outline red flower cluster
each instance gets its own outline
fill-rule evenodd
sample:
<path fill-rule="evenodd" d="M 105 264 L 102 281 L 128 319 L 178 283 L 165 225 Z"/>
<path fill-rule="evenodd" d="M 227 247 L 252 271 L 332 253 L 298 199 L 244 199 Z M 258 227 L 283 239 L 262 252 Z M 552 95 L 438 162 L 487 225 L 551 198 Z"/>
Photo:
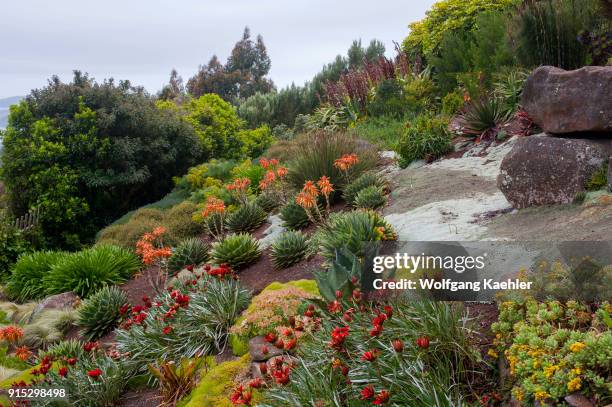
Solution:
<path fill-rule="evenodd" d="M 100 376 L 102 375 L 102 373 L 101 369 L 97 368 L 96 369 L 90 370 L 87 372 L 88 376 L 93 378 L 96 379 Z"/>
<path fill-rule="evenodd" d="M 376 393 L 372 385 L 368 385 L 361 390 L 361 400 L 369 400 L 373 398 L 372 405 L 381 405 L 385 403 L 389 400 L 390 396 L 389 391 L 383 390 L 377 394 Z"/>
<path fill-rule="evenodd" d="M 241 385 L 235 389 L 230 396 L 231 402 L 235 405 L 243 405 L 247 406 L 251 405 L 252 395 L 251 391 L 247 390 Z"/>
<path fill-rule="evenodd" d="M 340 157 L 340 158 L 335 160 L 333 165 L 343 171 L 348 171 L 348 169 L 359 162 L 358 156 L 357 155 L 353 153 L 354 154 L 345 154 Z"/>
<path fill-rule="evenodd" d="M 10 325 L 0 328 L 0 340 L 4 340 L 10 343 L 16 342 L 23 337 L 23 329 L 19 327 Z"/>
<path fill-rule="evenodd" d="M 175 300 L 176 304 L 177 305 L 184 308 L 188 306 L 189 304 L 190 297 L 188 295 L 184 294 L 177 290 L 173 290 L 171 294 L 171 298 Z"/>
<path fill-rule="evenodd" d="M 380 355 L 380 351 L 377 349 L 372 349 L 374 350 L 364 352 L 364 353 L 361 358 L 361 360 L 362 360 L 370 362 L 374 362 L 378 357 Z"/>
<path fill-rule="evenodd" d="M 52 361 L 50 357 L 49 356 L 45 356 L 41 361 L 40 363 L 40 367 L 38 369 L 34 369 L 30 371 L 31 375 L 35 376 L 40 375 L 45 375 L 48 373 L 52 366 Z"/>
<path fill-rule="evenodd" d="M 331 336 L 331 340 L 329 346 L 337 350 L 340 350 L 349 334 L 349 329 L 348 325 L 343 327 L 337 327 L 332 331 Z"/>
<path fill-rule="evenodd" d="M 99 342 L 95 341 L 97 342 L 88 342 L 83 345 L 83 347 L 84 351 L 89 352 L 90 352 L 101 349 L 100 348 L 100 346 Z"/>
<path fill-rule="evenodd" d="M 136 244 L 136 254 L 140 255 L 144 264 L 151 265 L 159 261 L 172 255 L 172 251 L 170 247 L 164 247 L 162 241 L 162 237 L 166 230 L 164 227 L 158 227 L 149 233 L 145 233 L 141 239 Z"/>
<path fill-rule="evenodd" d="M 393 314 L 392 308 L 388 306 L 384 307 L 385 312 L 379 314 L 373 319 L 372 324 L 373 322 L 373 327 L 370 332 L 370 336 L 380 336 L 383 330 L 383 325 L 386 320 L 391 318 Z"/>
<path fill-rule="evenodd" d="M 233 274 L 231 267 L 228 264 L 224 263 L 219 266 L 220 267 L 213 268 L 209 265 L 204 265 L 204 269 L 208 275 L 216 277 L 220 279 L 224 279 L 227 276 L 232 276 Z"/>
<path fill-rule="evenodd" d="M 424 349 L 425 349 L 429 348 L 430 342 L 429 337 L 427 336 L 421 336 L 416 339 L 416 344 L 419 348 Z"/>

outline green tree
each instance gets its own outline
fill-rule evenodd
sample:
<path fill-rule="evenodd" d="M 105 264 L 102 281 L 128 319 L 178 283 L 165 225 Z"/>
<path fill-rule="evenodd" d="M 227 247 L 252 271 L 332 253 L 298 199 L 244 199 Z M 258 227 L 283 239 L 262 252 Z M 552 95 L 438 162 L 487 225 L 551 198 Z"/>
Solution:
<path fill-rule="evenodd" d="M 72 83 L 63 83 L 56 77 L 51 79 L 47 87 L 33 91 L 25 100 L 11 108 L 8 127 L 3 133 L 2 169 L 0 174 L 6 187 L 11 209 L 16 217 L 33 208 L 39 208 L 41 213 L 41 227 L 48 244 L 53 247 L 78 248 L 81 244 L 90 242 L 98 229 L 130 210 L 160 198 L 172 188 L 172 177 L 183 173 L 201 157 L 200 143 L 192 127 L 173 112 L 157 109 L 153 99 L 140 88 L 132 87 L 127 81 L 116 84 L 111 80 L 98 83 L 76 71 Z"/>

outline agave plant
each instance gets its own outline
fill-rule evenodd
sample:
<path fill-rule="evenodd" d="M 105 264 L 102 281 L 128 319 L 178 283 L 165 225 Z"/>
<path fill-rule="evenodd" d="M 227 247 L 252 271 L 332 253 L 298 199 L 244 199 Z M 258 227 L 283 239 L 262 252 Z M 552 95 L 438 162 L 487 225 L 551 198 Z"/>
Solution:
<path fill-rule="evenodd" d="M 235 233 L 246 232 L 250 232 L 256 229 L 266 221 L 267 217 L 267 213 L 255 203 L 248 203 L 241 206 L 234 212 L 229 215 L 226 220 L 226 226 L 228 230 Z"/>
<path fill-rule="evenodd" d="M 382 189 L 383 188 L 373 185 L 360 190 L 354 200 L 354 205 L 359 208 L 368 209 L 377 209 L 384 206 L 386 204 L 387 200 Z"/>
<path fill-rule="evenodd" d="M 362 274 L 362 265 L 357 256 L 345 249 L 340 249 L 335 254 L 335 258 L 328 269 L 315 272 L 314 275 L 321 296 L 327 301 L 332 301 L 338 298 L 338 292 L 342 293 L 342 297 L 347 297 L 351 295 L 355 286 L 354 281 L 360 281 Z"/>
<path fill-rule="evenodd" d="M 117 287 L 104 287 L 83 302 L 78 311 L 78 319 L 77 324 L 82 328 L 84 336 L 89 340 L 96 340 L 117 326 L 121 318 L 120 308 L 129 302 L 125 293 Z"/>
<path fill-rule="evenodd" d="M 283 269 L 300 262 L 306 255 L 308 251 L 308 241 L 305 235 L 298 231 L 287 231 L 280 235 L 271 247 L 271 253 L 272 260 L 276 268 Z"/>
<path fill-rule="evenodd" d="M 490 133 L 496 134 L 500 127 L 509 120 L 511 113 L 508 109 L 504 100 L 497 97 L 486 97 L 481 99 L 472 101 L 467 107 L 461 115 L 461 119 L 463 123 L 463 132 L 466 134 L 481 137 L 486 136 Z"/>
<path fill-rule="evenodd" d="M 305 210 L 293 200 L 291 200 L 280 209 L 280 217 L 283 222 L 283 226 L 289 229 L 296 230 L 301 229 L 307 226 L 310 222 L 307 214 Z"/>
<path fill-rule="evenodd" d="M 280 206 L 281 202 L 279 198 L 269 193 L 262 193 L 258 195 L 254 202 L 266 212 L 270 213 L 275 209 Z"/>
<path fill-rule="evenodd" d="M 212 250 L 212 258 L 219 264 L 228 263 L 233 269 L 238 270 L 247 266 L 257 261 L 261 255 L 261 251 L 258 241 L 250 235 L 246 233 L 228 235 L 222 240 L 214 244 Z"/>
<path fill-rule="evenodd" d="M 352 182 L 346 186 L 343 192 L 343 197 L 346 202 L 350 204 L 354 204 L 354 201 L 358 193 L 363 189 L 371 186 L 375 186 L 381 188 L 385 188 L 386 184 L 385 180 L 373 172 L 366 172 L 360 176 Z"/>
<path fill-rule="evenodd" d="M 209 253 L 210 246 L 199 238 L 191 238 L 185 240 L 178 245 L 172 255 L 169 259 L 167 264 L 168 270 L 172 273 L 178 272 L 187 266 L 192 265 L 196 266 L 204 263 L 210 259 Z"/>

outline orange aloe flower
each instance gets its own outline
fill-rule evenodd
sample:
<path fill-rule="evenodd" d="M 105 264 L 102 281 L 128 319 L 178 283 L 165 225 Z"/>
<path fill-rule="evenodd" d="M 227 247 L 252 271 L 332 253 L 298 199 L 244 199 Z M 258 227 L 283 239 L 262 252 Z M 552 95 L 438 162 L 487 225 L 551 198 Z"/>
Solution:
<path fill-rule="evenodd" d="M 280 166 L 282 167 L 278 167 L 276 171 L 278 177 L 282 179 L 283 178 L 288 174 L 288 169 L 284 167 Z"/>
<path fill-rule="evenodd" d="M 33 353 L 34 352 L 30 351 L 28 347 L 24 345 L 24 346 L 17 347 L 15 350 L 15 356 L 21 360 L 24 361 L 28 360 Z"/>
<path fill-rule="evenodd" d="M 303 191 L 296 196 L 296 203 L 305 209 L 313 208 L 316 204 L 315 197 L 310 194 Z"/>
<path fill-rule="evenodd" d="M 260 166 L 264 168 L 264 169 L 268 169 L 270 166 L 270 161 L 265 158 L 261 158 L 259 161 Z"/>
<path fill-rule="evenodd" d="M 315 197 L 319 195 L 319 191 L 317 187 L 313 181 L 306 181 L 303 188 L 303 192 L 312 196 L 313 197 Z"/>
<path fill-rule="evenodd" d="M 326 196 L 329 196 L 334 190 L 332 185 L 328 177 L 323 175 L 317 183 L 319 187 L 322 194 Z"/>
<path fill-rule="evenodd" d="M 214 196 L 208 196 L 206 205 L 202 214 L 205 218 L 212 214 L 223 214 L 225 211 L 225 206 L 224 201 Z"/>

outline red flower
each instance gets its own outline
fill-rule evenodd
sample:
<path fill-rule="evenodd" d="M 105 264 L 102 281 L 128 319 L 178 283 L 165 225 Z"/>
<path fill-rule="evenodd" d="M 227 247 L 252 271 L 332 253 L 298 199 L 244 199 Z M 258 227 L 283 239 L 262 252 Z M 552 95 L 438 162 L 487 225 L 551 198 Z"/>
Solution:
<path fill-rule="evenodd" d="M 94 378 L 99 378 L 97 377 L 101 376 L 102 372 L 99 368 L 95 368 L 97 369 L 90 370 L 87 372 L 88 376 Z"/>
<path fill-rule="evenodd" d="M 250 381 L 249 382 L 248 384 L 250 388 L 258 388 L 262 387 L 263 383 L 263 380 L 260 378 L 255 378 Z"/>
<path fill-rule="evenodd" d="M 362 355 L 361 359 L 365 361 L 372 362 L 376 360 L 378 355 L 378 351 L 376 350 L 370 350 L 372 351 L 367 351 Z"/>
<path fill-rule="evenodd" d="M 349 329 L 348 325 L 343 327 L 337 327 L 332 331 L 331 336 L 330 346 L 333 348 L 337 349 L 341 348 L 345 340 L 349 333 Z"/>
<path fill-rule="evenodd" d="M 140 313 L 146 310 L 147 309 L 143 306 L 141 305 L 137 305 L 132 308 L 132 313 L 135 315 Z"/>
<path fill-rule="evenodd" d="M 391 318 L 393 314 L 393 308 L 387 305 L 388 306 L 384 306 L 384 311 L 386 315 L 388 318 L 389 319 Z"/>
<path fill-rule="evenodd" d="M 337 299 L 341 299 L 343 296 L 343 294 L 341 290 L 336 290 L 335 295 Z"/>
<path fill-rule="evenodd" d="M 306 310 L 304 314 L 304 316 L 308 317 L 312 317 L 314 316 L 314 312 L 311 310 Z"/>
<path fill-rule="evenodd" d="M 90 352 L 94 350 L 99 349 L 99 343 L 97 342 L 88 342 L 83 345 L 83 349 L 87 352 Z"/>
<path fill-rule="evenodd" d="M 171 333 L 173 328 L 171 327 L 173 326 L 167 326 L 163 328 L 163 333 L 166 334 L 166 335 Z"/>
<path fill-rule="evenodd" d="M 386 314 L 380 313 L 382 314 L 378 314 L 377 317 L 374 318 L 372 322 L 374 326 L 378 325 L 382 325 L 386 320 L 388 318 Z"/>
<path fill-rule="evenodd" d="M 371 331 L 370 332 L 370 336 L 375 337 L 373 336 L 378 336 L 382 333 L 383 329 L 383 326 L 381 325 L 375 325 Z"/>
<path fill-rule="evenodd" d="M 192 265 L 188 265 L 186 268 L 188 271 L 193 272 L 194 268 L 194 266 Z"/>
<path fill-rule="evenodd" d="M 269 348 L 265 345 L 261 347 L 261 351 L 263 355 L 267 355 L 269 352 Z"/>
<path fill-rule="evenodd" d="M 75 357 L 68 359 L 67 361 L 68 365 L 71 365 L 72 366 L 76 364 L 77 360 L 77 358 L 73 358 Z"/>
<path fill-rule="evenodd" d="M 284 329 L 282 333 L 285 337 L 289 337 L 293 335 L 293 333 L 292 329 L 288 328 L 287 328 L 285 329 Z"/>
<path fill-rule="evenodd" d="M 63 377 L 67 377 L 66 376 L 68 372 L 68 368 L 64 366 L 58 370 L 58 374 Z"/>
<path fill-rule="evenodd" d="M 276 383 L 280 385 L 284 385 L 288 384 L 290 380 L 289 375 L 289 368 L 286 366 L 274 370 L 273 375 L 276 379 Z"/>
<path fill-rule="evenodd" d="M 428 336 L 422 336 L 417 338 L 416 343 L 419 348 L 425 349 L 429 348 L 430 342 L 430 341 Z"/>
<path fill-rule="evenodd" d="M 342 310 L 342 306 L 336 299 L 328 304 L 328 311 L 332 313 L 336 313 L 341 311 Z"/>
<path fill-rule="evenodd" d="M 259 363 L 259 371 L 260 371 L 262 375 L 264 375 L 266 374 L 268 369 L 267 364 L 266 362 L 263 362 Z"/>
<path fill-rule="evenodd" d="M 284 347 L 284 349 L 288 350 L 292 350 L 296 346 L 297 342 L 295 338 L 293 339 L 291 339 L 285 342 Z"/>
<path fill-rule="evenodd" d="M 399 339 L 397 339 L 393 341 L 392 344 L 393 347 L 396 352 L 401 353 L 403 350 L 403 346 L 404 348 L 403 342 Z"/>
<path fill-rule="evenodd" d="M 264 340 L 269 343 L 273 343 L 277 338 L 276 334 L 274 332 L 270 332 L 265 335 Z"/>
<path fill-rule="evenodd" d="M 127 314 L 130 308 L 130 304 L 125 304 L 121 306 L 119 312 L 120 310 L 120 314 L 123 315 Z"/>
<path fill-rule="evenodd" d="M 341 371 L 342 375 L 347 376 L 349 372 L 349 370 L 348 366 L 344 365 L 341 367 Z"/>
<path fill-rule="evenodd" d="M 375 392 L 373 387 L 372 385 L 368 385 L 361 390 L 361 400 L 365 400 L 370 399 L 374 396 Z"/>
<path fill-rule="evenodd" d="M 280 338 L 278 338 L 274 344 L 277 348 L 282 349 L 284 348 L 284 341 Z"/>
<path fill-rule="evenodd" d="M 389 400 L 390 396 L 389 392 L 385 391 L 387 390 L 382 390 L 376 397 L 374 401 L 373 402 L 374 405 L 381 405 L 385 403 Z"/>

